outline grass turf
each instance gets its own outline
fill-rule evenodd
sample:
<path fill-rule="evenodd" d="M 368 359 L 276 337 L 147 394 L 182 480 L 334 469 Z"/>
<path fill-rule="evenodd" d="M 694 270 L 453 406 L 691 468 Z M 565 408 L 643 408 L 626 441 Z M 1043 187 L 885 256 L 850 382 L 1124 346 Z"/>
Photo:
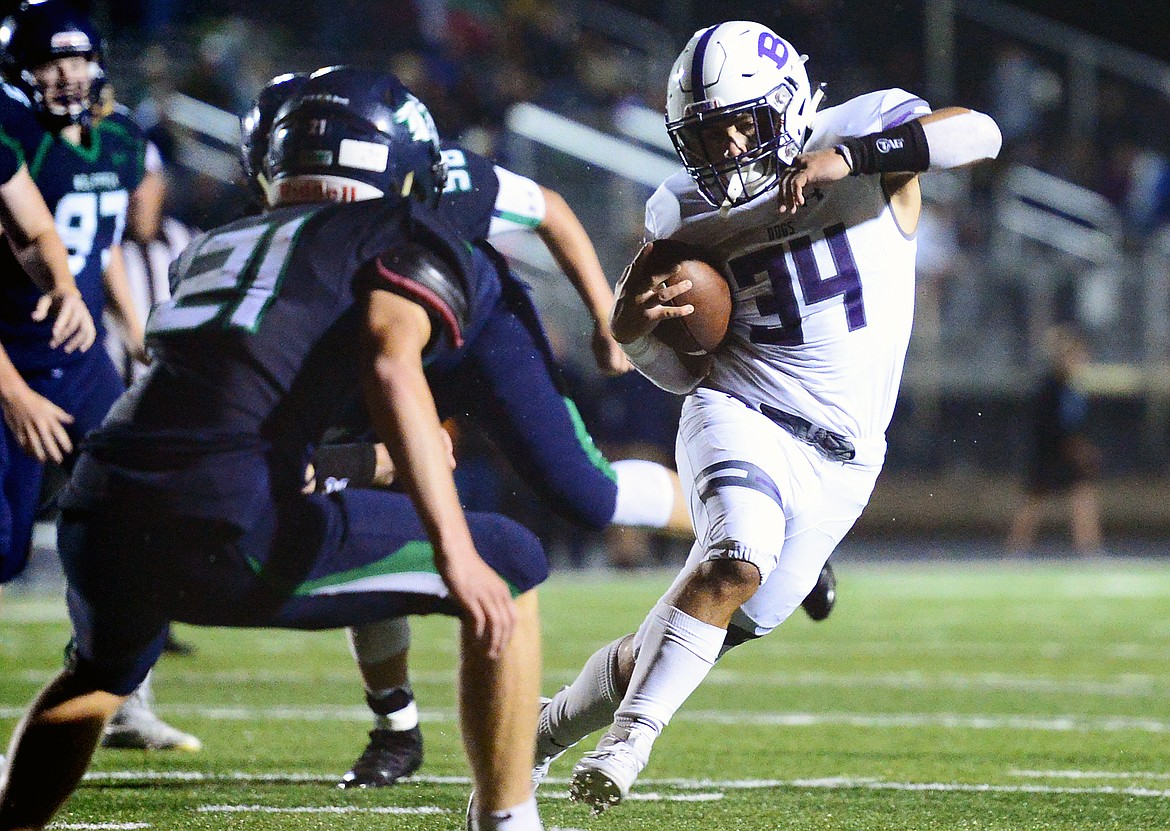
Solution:
<path fill-rule="evenodd" d="M 1166 829 L 1170 823 L 1170 578 L 1164 562 L 976 563 L 936 561 L 892 564 L 839 563 L 840 601 L 830 620 L 814 625 L 799 612 L 772 636 L 738 649 L 721 662 L 662 737 L 631 801 L 597 818 L 563 798 L 575 749 L 558 762 L 539 796 L 546 827 L 603 831 L 829 829 L 904 831 L 908 829 Z M 455 624 L 439 618 L 416 620 L 412 663 L 427 749 L 418 781 L 371 792 L 338 791 L 331 785 L 363 747 L 367 725 L 359 684 L 340 634 L 179 629 L 199 650 L 194 658 L 164 658 L 155 681 L 160 714 L 205 741 L 198 755 L 99 750 L 89 778 L 56 820 L 63 826 L 177 829 L 460 829 L 468 787 L 454 716 Z M 671 576 L 653 575 L 561 575 L 543 589 L 546 693 L 567 682 L 595 647 L 635 627 Z M 22 707 L 56 667 L 68 629 L 59 599 L 7 595 L 0 610 L 0 736 L 7 738 Z"/>

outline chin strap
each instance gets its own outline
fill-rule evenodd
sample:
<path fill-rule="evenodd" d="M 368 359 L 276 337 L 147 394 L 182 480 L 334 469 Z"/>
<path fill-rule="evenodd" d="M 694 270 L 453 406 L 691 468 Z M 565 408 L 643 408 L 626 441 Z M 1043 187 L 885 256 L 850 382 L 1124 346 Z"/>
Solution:
<path fill-rule="evenodd" d="M 814 116 L 825 96 L 826 83 L 822 82 L 818 86 L 816 90 L 812 95 L 810 101 L 810 119 Z M 811 134 L 811 126 L 807 130 Z"/>

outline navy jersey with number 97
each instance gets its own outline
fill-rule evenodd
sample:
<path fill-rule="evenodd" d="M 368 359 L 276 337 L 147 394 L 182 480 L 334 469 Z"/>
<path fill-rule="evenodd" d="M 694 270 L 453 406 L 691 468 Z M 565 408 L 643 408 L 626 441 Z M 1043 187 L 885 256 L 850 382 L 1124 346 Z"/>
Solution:
<path fill-rule="evenodd" d="M 122 107 L 96 122 L 81 145 L 43 129 L 29 111 L 21 112 L 20 94 L 5 87 L 5 105 L 0 111 L 0 142 L 19 151 L 54 218 L 58 232 L 68 252 L 68 264 L 94 321 L 100 326 L 104 304 L 103 273 L 109 261 L 111 247 L 121 243 L 130 196 L 145 176 L 145 137 Z M 82 354 L 49 349 L 53 321 L 35 322 L 30 318 L 41 293 L 22 270 L 8 246 L 0 246 L 0 272 L 12 276 L 0 283 L 0 338 L 14 363 L 20 370 L 38 370 L 82 360 Z"/>

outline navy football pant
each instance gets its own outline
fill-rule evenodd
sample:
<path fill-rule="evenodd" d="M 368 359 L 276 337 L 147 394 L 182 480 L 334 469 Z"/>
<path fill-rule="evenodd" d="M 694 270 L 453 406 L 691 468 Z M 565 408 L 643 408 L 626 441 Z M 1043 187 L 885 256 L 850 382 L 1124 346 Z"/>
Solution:
<path fill-rule="evenodd" d="M 99 343 L 90 348 L 79 361 L 64 367 L 31 372 L 23 376 L 32 389 L 72 415 L 75 421 L 67 428 L 75 449 L 86 434 L 98 426 L 125 387 L 107 354 Z M 3 496 L 0 500 L 0 584 L 13 579 L 24 570 L 30 551 L 32 529 L 39 500 L 43 476 L 43 465 L 21 448 L 14 435 L 5 422 L 3 443 L 0 447 L 0 480 L 3 484 Z"/>
<path fill-rule="evenodd" d="M 560 516 L 597 530 L 610 524 L 616 507 L 617 487 L 613 470 L 588 433 L 573 402 L 562 391 L 555 359 L 525 290 L 512 281 L 505 288 L 505 298 L 468 345 L 459 353 L 460 363 L 449 371 L 436 370 L 432 385 L 442 415 L 460 414 L 470 418 L 499 448 L 522 479 Z"/>
<path fill-rule="evenodd" d="M 338 493 L 291 496 L 269 507 L 256 527 L 242 535 L 231 526 L 172 516 L 145 516 L 124 505 L 108 504 L 97 510 L 65 513 L 59 525 L 59 547 L 69 585 L 69 609 L 74 628 L 72 666 L 98 689 L 126 695 L 140 684 L 161 653 L 168 623 L 173 620 L 209 626 L 321 629 L 360 625 L 404 614 L 458 613 L 434 564 L 432 547 L 407 495 L 396 492 L 349 489 Z M 519 594 L 535 587 L 547 577 L 547 561 L 536 537 L 517 523 L 497 514 L 469 513 L 467 517 L 478 554 Z"/>

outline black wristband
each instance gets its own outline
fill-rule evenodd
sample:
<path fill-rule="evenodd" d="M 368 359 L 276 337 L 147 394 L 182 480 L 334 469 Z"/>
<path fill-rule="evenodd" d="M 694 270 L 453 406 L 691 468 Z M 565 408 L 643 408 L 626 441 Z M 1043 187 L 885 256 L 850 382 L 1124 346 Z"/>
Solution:
<path fill-rule="evenodd" d="M 928 170 L 930 162 L 929 148 L 923 127 L 918 120 L 911 120 L 899 126 L 880 132 L 858 137 L 850 137 L 842 140 L 841 145 L 848 151 L 852 175 L 901 172 L 914 173 Z"/>
<path fill-rule="evenodd" d="M 351 443 L 349 444 L 328 444 L 318 446 L 315 451 L 313 462 L 318 490 L 330 491 L 339 490 L 345 487 L 369 487 L 373 485 L 377 467 L 377 457 L 374 443 Z"/>

